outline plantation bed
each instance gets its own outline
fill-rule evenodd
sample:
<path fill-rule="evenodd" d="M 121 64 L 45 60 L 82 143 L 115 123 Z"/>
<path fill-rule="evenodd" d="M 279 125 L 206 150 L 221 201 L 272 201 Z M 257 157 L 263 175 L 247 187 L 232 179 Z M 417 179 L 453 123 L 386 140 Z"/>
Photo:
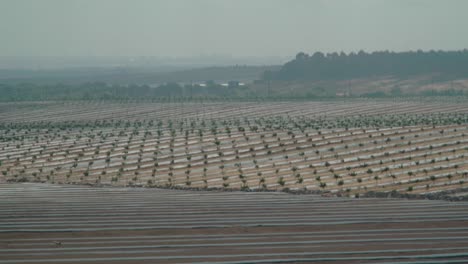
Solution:
<path fill-rule="evenodd" d="M 0 263 L 220 263 L 274 262 L 351 263 L 422 263 L 426 262 L 467 263 L 468 253 L 468 203 L 440 201 L 395 199 L 322 197 L 315 195 L 295 195 L 283 193 L 219 192 L 203 192 L 134 188 L 101 188 L 81 186 L 24 183 L 20 184 L 0 184 Z"/>

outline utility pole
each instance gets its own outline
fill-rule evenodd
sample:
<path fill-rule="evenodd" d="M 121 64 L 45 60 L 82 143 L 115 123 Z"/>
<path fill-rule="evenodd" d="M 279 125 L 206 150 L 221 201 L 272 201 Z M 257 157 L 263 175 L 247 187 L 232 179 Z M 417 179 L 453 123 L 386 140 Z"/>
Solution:
<path fill-rule="evenodd" d="M 351 96 L 350 81 L 348 79 L 348 96 Z"/>
<path fill-rule="evenodd" d="M 190 90 L 190 100 L 192 100 L 193 96 L 193 82 L 191 79 Z"/>
<path fill-rule="evenodd" d="M 271 82 L 270 78 L 268 78 L 267 91 L 267 95 L 268 99 L 270 96 L 270 92 L 271 86 L 270 88 Z"/>

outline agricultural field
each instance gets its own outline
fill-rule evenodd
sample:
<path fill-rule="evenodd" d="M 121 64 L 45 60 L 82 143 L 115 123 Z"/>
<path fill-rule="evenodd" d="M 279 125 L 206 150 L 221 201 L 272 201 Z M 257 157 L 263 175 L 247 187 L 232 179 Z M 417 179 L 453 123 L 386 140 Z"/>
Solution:
<path fill-rule="evenodd" d="M 202 263 L 373 263 L 465 263 L 468 258 L 468 204 L 464 202 L 452 202 L 437 200 L 410 200 L 379 198 L 350 199 L 343 197 L 324 197 L 317 195 L 296 195 L 279 192 L 262 193 L 248 192 L 223 192 L 191 191 L 133 188 L 99 188 L 80 186 L 28 183 L 0 185 L 0 263 Z"/>
<path fill-rule="evenodd" d="M 206 122 L 213 119 L 217 120 L 244 119 L 275 117 L 294 117 L 325 118 L 357 116 L 396 115 L 407 114 L 416 115 L 420 114 L 457 113 L 466 114 L 468 110 L 468 100 L 464 97 L 433 97 L 406 99 L 402 98 L 394 99 L 353 99 L 349 98 L 314 101 L 250 101 L 230 99 L 221 100 L 217 99 L 193 99 L 161 98 L 157 100 L 100 101 L 72 101 L 0 102 L 0 124 L 19 123 L 69 123 L 99 121 L 135 121 L 152 120 L 156 121 L 198 120 L 202 119 Z"/>
<path fill-rule="evenodd" d="M 468 244 L 468 158 L 468 104 L 462 100 L 360 100 L 257 102 L 216 101 L 66 102 L 28 102 L 0 104 L 0 250 L 0 263 L 302 263 L 466 263 Z"/>
<path fill-rule="evenodd" d="M 164 187 L 175 188 L 314 192 L 357 197 L 371 192 L 404 193 L 423 195 L 467 188 L 468 175 L 468 137 L 468 104 L 441 102 L 433 104 L 427 102 L 354 100 L 350 102 L 277 102 L 145 103 L 101 103 L 80 105 L 76 103 L 36 103 L 6 104 L 1 107 L 14 109 L 9 115 L 2 114 L 0 145 L 1 174 L 5 181 L 36 182 L 121 186 Z"/>
<path fill-rule="evenodd" d="M 381 1 L 364 0 L 344 1 L 221 1 L 217 0 L 99 1 L 0 1 L 0 111 L 0 264 L 265 264 L 269 263 L 364 264 L 468 264 L 468 50 L 467 37 L 461 34 L 468 24 L 468 1 L 410 3 L 405 0 Z"/>

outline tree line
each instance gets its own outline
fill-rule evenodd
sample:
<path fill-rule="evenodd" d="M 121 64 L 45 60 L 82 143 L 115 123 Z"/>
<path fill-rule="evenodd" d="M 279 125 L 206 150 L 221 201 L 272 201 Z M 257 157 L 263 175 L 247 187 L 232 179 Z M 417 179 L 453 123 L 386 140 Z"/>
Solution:
<path fill-rule="evenodd" d="M 391 76 L 404 78 L 417 75 L 430 74 L 436 74 L 444 76 L 448 78 L 461 77 L 468 77 L 468 49 L 457 51 L 417 51 L 399 52 L 381 51 L 369 53 L 362 51 L 356 53 L 352 52 L 348 54 L 343 52 L 339 53 L 331 53 L 325 54 L 321 52 L 316 52 L 311 55 L 302 52 L 298 53 L 294 59 L 286 63 L 277 71 L 266 71 L 262 78 L 266 80 L 339 80 L 380 76 Z"/>
<path fill-rule="evenodd" d="M 6 102 L 11 101 L 62 100 L 109 100 L 132 99 L 174 98 L 176 97 L 183 98 L 202 98 L 209 97 L 213 98 L 222 97 L 234 97 L 241 96 L 249 88 L 243 87 L 232 87 L 219 85 L 213 82 L 209 82 L 204 86 L 187 84 L 183 85 L 176 83 L 167 83 L 154 87 L 147 85 L 139 85 L 135 84 L 127 85 L 112 85 L 100 82 L 92 82 L 77 85 L 71 84 L 56 84 L 52 85 L 44 84 L 21 83 L 17 84 L 0 84 L 0 101 Z"/>

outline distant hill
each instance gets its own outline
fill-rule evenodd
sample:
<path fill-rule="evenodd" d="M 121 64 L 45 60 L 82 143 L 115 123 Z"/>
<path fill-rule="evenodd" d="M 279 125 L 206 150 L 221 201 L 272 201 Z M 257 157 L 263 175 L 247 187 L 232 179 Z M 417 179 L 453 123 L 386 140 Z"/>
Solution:
<path fill-rule="evenodd" d="M 242 65 L 209 67 L 163 71 L 159 69 L 130 67 L 126 68 L 70 68 L 58 70 L 0 70 L 0 101 L 43 100 L 121 99 L 185 98 L 273 98 L 285 99 L 294 98 L 300 99 L 343 97 L 456 96 L 468 96 L 468 50 L 458 51 L 375 52 L 343 53 L 335 53 L 325 54 L 318 52 L 311 55 L 300 53 L 292 60 L 281 66 L 250 66 Z M 226 84 L 233 80 L 232 85 Z"/>
<path fill-rule="evenodd" d="M 227 66 L 225 67 L 213 67 L 193 69 L 167 73 L 159 76 L 160 78 L 166 82 L 184 82 L 197 81 L 197 82 L 210 80 L 217 81 L 225 81 L 234 80 L 247 82 L 259 79 L 261 79 L 265 71 L 275 71 L 280 69 L 280 66 Z"/>
<path fill-rule="evenodd" d="M 90 82 L 99 82 L 122 85 L 131 84 L 158 84 L 170 82 L 198 82 L 210 80 L 219 81 L 227 81 L 231 80 L 242 81 L 251 81 L 262 78 L 262 74 L 266 71 L 276 71 L 280 69 L 280 66 L 247 66 L 227 66 L 211 67 L 164 71 L 160 69 L 146 68 L 125 68 L 113 67 L 91 68 L 75 68 L 39 70 L 5 69 L 0 69 L 0 83 L 6 83 L 10 84 L 21 83 L 48 84 L 55 84 L 59 83 L 70 84 L 80 84 Z"/>
<path fill-rule="evenodd" d="M 295 58 L 282 66 L 280 70 L 276 71 L 269 71 L 264 74 L 264 79 L 289 81 L 292 80 L 311 80 L 315 81 L 326 80 L 340 80 L 362 78 L 367 78 L 379 76 L 388 76 L 402 78 L 406 78 L 419 75 L 436 74 L 452 77 L 468 77 L 468 49 L 460 51 L 439 51 L 393 52 L 385 51 L 369 53 L 361 51 L 358 53 L 332 53 L 326 54 L 319 52 L 309 55 L 302 52 L 297 54 Z"/>

